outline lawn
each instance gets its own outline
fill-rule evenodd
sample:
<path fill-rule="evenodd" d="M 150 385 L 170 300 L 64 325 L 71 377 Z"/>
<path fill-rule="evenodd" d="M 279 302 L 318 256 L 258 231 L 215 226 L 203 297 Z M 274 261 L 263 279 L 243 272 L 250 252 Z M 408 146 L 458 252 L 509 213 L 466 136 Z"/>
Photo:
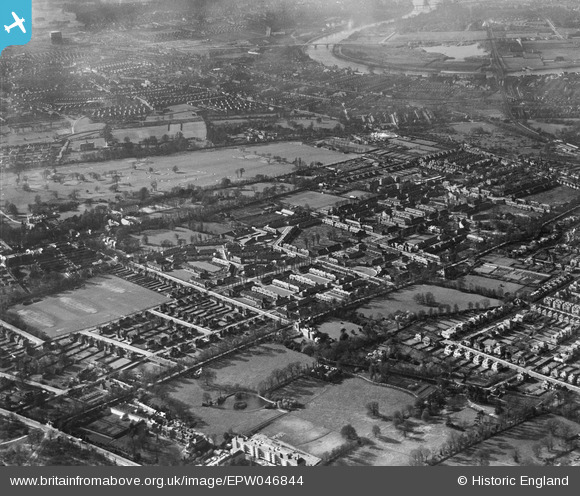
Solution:
<path fill-rule="evenodd" d="M 362 329 L 359 325 L 346 321 L 341 321 L 336 319 L 332 319 L 332 320 L 321 325 L 318 328 L 320 332 L 328 334 L 332 339 L 338 340 L 341 335 L 341 329 L 345 328 L 349 335 L 354 335 L 358 336 L 362 335 Z"/>
<path fill-rule="evenodd" d="M 415 295 L 420 294 L 432 293 L 436 304 L 441 305 L 451 305 L 452 308 L 456 303 L 460 310 L 468 310 L 470 302 L 475 307 L 477 303 L 483 308 L 485 299 L 490 306 L 496 306 L 500 305 L 499 300 L 484 297 L 478 294 L 466 293 L 456 290 L 437 286 L 425 285 L 416 285 L 406 289 L 392 293 L 386 298 L 382 298 L 373 300 L 368 304 L 358 310 L 366 316 L 378 313 L 386 315 L 398 312 L 418 312 L 422 310 L 428 313 L 431 307 L 437 310 L 437 306 L 433 307 L 422 305 L 415 301 Z"/>
<path fill-rule="evenodd" d="M 19 305 L 11 308 L 10 312 L 18 314 L 27 324 L 53 338 L 61 336 L 65 334 L 95 326 L 156 306 L 167 301 L 167 297 L 114 276 L 104 276 L 90 279 L 82 288 L 48 297 L 39 302 L 28 305 Z"/>

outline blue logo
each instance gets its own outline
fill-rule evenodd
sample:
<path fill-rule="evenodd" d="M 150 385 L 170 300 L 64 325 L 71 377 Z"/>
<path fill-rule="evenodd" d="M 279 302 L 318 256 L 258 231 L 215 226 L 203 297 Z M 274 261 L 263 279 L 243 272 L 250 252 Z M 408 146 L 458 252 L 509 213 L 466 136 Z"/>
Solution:
<path fill-rule="evenodd" d="M 23 45 L 27 43 L 31 40 L 32 24 L 32 0 L 0 0 L 0 52 L 6 47 L 14 45 Z"/>

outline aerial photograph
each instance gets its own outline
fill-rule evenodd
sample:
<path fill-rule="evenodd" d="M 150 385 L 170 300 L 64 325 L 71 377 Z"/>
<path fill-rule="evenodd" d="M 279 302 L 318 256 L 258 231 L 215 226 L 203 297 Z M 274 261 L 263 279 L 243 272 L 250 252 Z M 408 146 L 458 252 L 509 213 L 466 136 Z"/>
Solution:
<path fill-rule="evenodd" d="M 32 0 L 32 16 L 2 10 L 3 38 L 31 32 L 30 43 L 5 47 L 0 58 L 0 466 L 336 466 L 580 466 L 580 0 Z"/>

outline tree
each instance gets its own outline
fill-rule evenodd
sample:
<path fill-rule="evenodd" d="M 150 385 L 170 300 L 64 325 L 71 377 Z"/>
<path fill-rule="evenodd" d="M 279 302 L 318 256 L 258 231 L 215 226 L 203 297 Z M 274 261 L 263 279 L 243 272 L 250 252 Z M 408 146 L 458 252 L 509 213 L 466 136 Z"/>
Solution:
<path fill-rule="evenodd" d="M 537 459 L 540 459 L 542 454 L 542 449 L 543 447 L 541 443 L 539 442 L 532 445 L 532 451 L 534 455 Z"/>
<path fill-rule="evenodd" d="M 146 200 L 149 196 L 149 190 L 146 188 L 148 187 L 143 187 L 139 190 L 138 195 L 138 197 L 140 201 L 142 201 Z"/>
<path fill-rule="evenodd" d="M 344 439 L 355 441 L 359 439 L 359 437 L 355 429 L 351 424 L 348 424 L 342 427 L 340 432 Z"/>
<path fill-rule="evenodd" d="M 179 169 L 177 165 L 174 165 L 172 169 L 172 170 L 174 173 L 178 173 Z"/>
<path fill-rule="evenodd" d="M 372 433 L 375 438 L 378 438 L 381 434 L 381 430 L 380 426 L 375 424 L 372 428 Z"/>
<path fill-rule="evenodd" d="M 15 204 L 10 202 L 6 202 L 5 205 L 5 209 L 6 213 L 12 216 L 17 216 L 18 214 L 18 209 Z"/>
<path fill-rule="evenodd" d="M 421 305 L 425 305 L 425 295 L 422 293 L 418 293 L 414 295 L 414 300 L 417 304 Z"/>
<path fill-rule="evenodd" d="M 550 435 L 557 437 L 558 437 L 559 432 L 563 424 L 563 423 L 558 420 L 554 418 L 552 418 L 546 422 L 546 428 Z"/>
<path fill-rule="evenodd" d="M 401 411 L 398 410 L 393 413 L 393 422 L 394 426 L 398 428 L 398 426 L 405 420 Z"/>
<path fill-rule="evenodd" d="M 421 447 L 416 449 L 412 450 L 410 454 L 410 466 L 422 466 L 426 464 L 428 460 L 431 453 L 428 448 Z"/>
<path fill-rule="evenodd" d="M 421 420 L 426 423 L 427 423 L 430 421 L 431 417 L 428 409 L 424 409 L 421 415 Z"/>
<path fill-rule="evenodd" d="M 477 456 L 476 459 L 479 466 L 489 466 L 490 464 L 490 458 L 491 458 L 490 454 L 488 450 L 481 450 Z"/>
<path fill-rule="evenodd" d="M 41 430 L 37 429 L 32 429 L 28 434 L 28 439 L 29 445 L 31 449 L 35 446 L 37 446 L 44 438 L 44 434 Z"/>
<path fill-rule="evenodd" d="M 141 241 L 143 245 L 147 245 L 149 242 L 148 236 L 145 233 L 142 237 Z"/>
<path fill-rule="evenodd" d="M 552 434 L 548 434 L 548 435 L 541 439 L 540 441 L 541 445 L 545 446 L 549 451 L 552 451 L 554 447 L 554 438 Z"/>
<path fill-rule="evenodd" d="M 403 434 L 403 438 L 407 438 L 408 433 L 412 431 L 412 425 L 410 421 L 406 419 L 403 419 L 401 423 L 400 423 L 396 426 L 398 430 L 400 430 Z"/>
<path fill-rule="evenodd" d="M 203 380 L 205 385 L 207 386 L 215 380 L 217 376 L 216 372 L 214 370 L 206 368 L 203 368 L 199 378 Z"/>
<path fill-rule="evenodd" d="M 366 406 L 368 415 L 372 417 L 379 417 L 380 414 L 379 409 L 379 405 L 377 401 L 372 401 L 366 404 Z"/>

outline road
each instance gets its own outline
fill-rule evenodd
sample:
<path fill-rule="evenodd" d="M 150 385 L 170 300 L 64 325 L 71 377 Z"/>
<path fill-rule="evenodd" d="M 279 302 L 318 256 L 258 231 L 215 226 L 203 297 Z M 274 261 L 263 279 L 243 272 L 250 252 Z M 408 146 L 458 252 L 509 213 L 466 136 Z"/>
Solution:
<path fill-rule="evenodd" d="M 128 351 L 145 357 L 151 360 L 167 366 L 175 366 L 175 363 L 169 360 L 157 356 L 152 352 L 133 346 L 116 339 L 112 339 L 95 333 L 88 330 L 84 330 L 77 333 L 106 343 L 118 348 L 122 348 Z"/>
<path fill-rule="evenodd" d="M 0 372 L 0 377 L 17 382 L 22 382 L 31 386 L 35 387 L 40 388 L 54 394 L 59 395 L 63 395 L 68 393 L 68 390 L 61 389 L 34 381 L 27 379 L 23 379 L 13 375 L 4 372 Z"/>
<path fill-rule="evenodd" d="M 44 344 L 45 341 L 24 331 L 0 319 L 0 326 L 5 328 L 9 330 L 14 333 L 19 335 L 34 343 L 34 344 L 38 346 Z"/>
<path fill-rule="evenodd" d="M 132 262 L 129 264 L 138 270 L 142 270 L 149 272 L 185 287 L 189 287 L 227 303 L 235 306 L 247 309 L 278 322 L 286 325 L 291 323 L 291 321 L 281 316 L 239 301 L 235 299 L 205 288 L 199 286 L 170 275 L 164 272 Z"/>
<path fill-rule="evenodd" d="M 205 335 L 213 334 L 213 331 L 175 317 L 164 314 L 155 310 L 148 310 L 149 313 L 156 316 L 179 324 L 196 330 L 200 332 Z"/>
<path fill-rule="evenodd" d="M 447 345 L 449 344 L 464 350 L 468 350 L 476 355 L 479 355 L 485 358 L 498 362 L 506 367 L 519 372 L 524 373 L 532 377 L 543 381 L 547 381 L 551 383 L 568 389 L 576 393 L 580 393 L 580 387 L 572 385 L 568 383 L 552 377 L 544 375 L 535 371 L 530 367 L 523 367 L 493 355 L 474 349 L 452 340 L 444 340 L 443 344 Z"/>

